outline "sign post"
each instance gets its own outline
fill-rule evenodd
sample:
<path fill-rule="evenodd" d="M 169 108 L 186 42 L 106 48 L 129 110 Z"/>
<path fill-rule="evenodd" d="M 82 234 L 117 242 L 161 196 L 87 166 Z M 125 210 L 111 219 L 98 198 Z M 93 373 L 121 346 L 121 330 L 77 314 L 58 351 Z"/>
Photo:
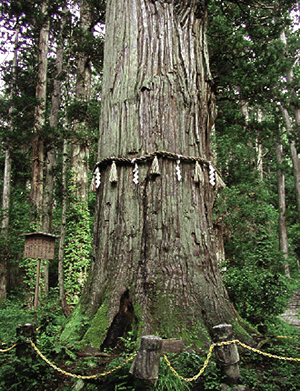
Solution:
<path fill-rule="evenodd" d="M 34 309 L 36 312 L 38 306 L 39 283 L 41 260 L 44 259 L 50 260 L 54 259 L 55 240 L 57 236 L 46 233 L 38 232 L 32 232 L 34 233 L 23 234 L 19 236 L 25 236 L 24 257 L 29 258 L 37 258 L 37 269 L 35 290 L 34 301 Z"/>

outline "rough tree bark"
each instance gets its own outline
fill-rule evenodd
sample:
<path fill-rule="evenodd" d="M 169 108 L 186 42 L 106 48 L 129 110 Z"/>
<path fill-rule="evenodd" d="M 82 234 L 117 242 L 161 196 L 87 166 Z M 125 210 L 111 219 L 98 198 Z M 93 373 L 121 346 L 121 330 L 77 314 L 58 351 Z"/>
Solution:
<path fill-rule="evenodd" d="M 290 272 L 288 260 L 288 241 L 286 219 L 286 209 L 285 186 L 285 176 L 283 172 L 281 167 L 283 159 L 282 152 L 283 149 L 281 141 L 278 138 L 277 142 L 276 153 L 278 166 L 277 170 L 278 190 L 278 198 L 279 220 L 279 246 L 281 250 L 286 261 L 284 265 L 285 273 L 286 277 L 290 277 Z"/>
<path fill-rule="evenodd" d="M 296 195 L 297 208 L 298 214 L 298 219 L 300 223 L 300 163 L 296 146 L 296 142 L 292 135 L 292 126 L 288 111 L 285 107 L 281 106 L 282 113 L 287 133 L 289 137 L 289 141 L 291 156 L 293 167 L 294 179 Z"/>
<path fill-rule="evenodd" d="M 9 227 L 9 208 L 10 204 L 11 184 L 11 168 L 12 170 L 11 161 L 11 144 L 7 141 L 5 148 L 4 172 L 3 179 L 2 204 L 1 233 L 7 241 Z M 15 95 L 16 71 L 17 63 L 17 51 L 19 30 L 16 31 L 15 41 L 14 48 L 15 46 L 12 68 L 13 79 L 12 82 L 12 88 L 10 93 L 10 97 L 11 101 Z M 13 132 L 13 124 L 11 116 L 13 112 L 14 108 L 13 102 L 11 102 L 9 110 L 8 135 Z"/>
<path fill-rule="evenodd" d="M 81 103 L 83 112 L 83 118 L 78 117 L 74 123 L 74 138 L 71 147 L 71 166 L 73 170 L 72 174 L 77 197 L 79 201 L 87 202 L 88 197 L 89 147 L 88 140 L 83 135 L 85 131 L 85 120 L 84 105 L 86 108 L 90 97 L 91 73 L 91 63 L 89 57 L 84 48 L 84 44 L 92 24 L 92 15 L 89 2 L 85 0 L 81 0 L 79 3 L 80 7 L 80 21 L 81 35 L 77 63 L 77 75 L 75 91 L 76 100 Z"/>
<path fill-rule="evenodd" d="M 63 149 L 62 172 L 62 209 L 61 222 L 60 237 L 58 253 L 58 274 L 59 290 L 61 306 L 64 313 L 67 318 L 70 314 L 70 310 L 67 303 L 64 284 L 64 249 L 66 230 L 67 201 L 67 172 L 68 150 L 68 144 L 66 138 L 63 141 Z"/>
<path fill-rule="evenodd" d="M 139 335 L 158 333 L 162 337 L 181 337 L 186 340 L 207 341 L 214 325 L 225 322 L 238 326 L 239 319 L 229 300 L 218 269 L 212 214 L 215 188 L 209 184 L 208 165 L 202 164 L 203 181 L 198 184 L 193 179 L 194 163 L 173 160 L 159 155 L 160 175 L 152 176 L 150 172 L 151 160 L 138 165 L 139 183 L 133 183 L 135 164 L 125 164 L 117 158 L 135 158 L 161 150 L 180 155 L 201 157 L 206 161 L 211 160 L 210 133 L 216 114 L 214 97 L 211 91 L 211 79 L 206 34 L 207 15 L 204 2 L 195 1 L 111 0 L 107 2 L 106 21 L 106 32 L 100 124 L 99 160 L 116 156 L 118 182 L 113 184 L 109 181 L 111 162 L 106 166 L 100 165 L 102 184 L 98 187 L 94 236 L 94 254 L 87 284 L 80 305 L 74 313 L 76 317 L 81 311 L 94 318 L 82 341 L 97 348 L 114 345 L 119 337 L 136 324 Z M 71 321 L 61 339 L 67 339 L 74 332 Z M 236 334 L 243 338 L 243 328 L 237 327 Z M 178 181 L 178 166 L 182 177 Z"/>
<path fill-rule="evenodd" d="M 55 168 L 57 164 L 57 153 L 55 144 L 53 140 L 46 154 L 45 164 L 46 170 L 44 191 L 43 200 L 43 232 L 50 233 L 51 231 L 53 204 L 53 196 L 55 181 Z M 62 82 L 61 77 L 63 62 L 64 45 L 63 44 L 63 30 L 66 23 L 66 18 L 63 14 L 61 21 L 60 30 L 60 41 L 57 48 L 55 65 L 56 67 L 56 75 L 53 82 L 53 89 L 51 99 L 51 106 L 49 118 L 49 124 L 52 129 L 56 130 L 58 123 L 58 118 L 61 99 L 61 86 Z M 47 261 L 44 265 L 44 288 L 45 294 L 48 294 L 49 288 L 49 265 Z M 66 7 L 64 10 L 64 14 L 66 14 Z"/>
<path fill-rule="evenodd" d="M 298 219 L 300 223 L 300 163 L 297 150 L 295 138 L 292 133 L 293 133 L 293 128 L 288 109 L 289 105 L 290 106 L 289 102 L 284 102 L 286 103 L 281 104 L 281 107 L 283 118 L 286 128 L 287 133 L 289 137 L 289 141 L 292 161 L 293 166 L 295 187 L 296 195 L 297 208 L 298 212 Z M 293 83 L 293 71 L 291 68 L 286 70 L 286 79 L 290 87 Z M 298 125 L 300 124 L 299 115 L 299 109 L 295 106 L 291 105 L 293 110 L 296 123 Z M 285 46 L 287 46 L 287 42 L 284 30 L 280 36 L 281 40 Z M 295 93 L 293 88 L 289 87 L 290 97 L 291 102 Z"/>
<path fill-rule="evenodd" d="M 259 174 L 260 181 L 263 181 L 264 177 L 263 176 L 263 147 L 260 137 L 259 132 L 258 130 L 255 144 L 256 150 L 256 168 Z M 257 111 L 257 120 L 260 124 L 261 121 L 262 123 L 263 115 L 261 108 L 258 108 Z"/>
<path fill-rule="evenodd" d="M 4 239 L 6 249 L 2 256 L 0 260 L 0 302 L 6 298 L 7 284 L 8 276 L 7 278 L 8 268 L 7 260 L 9 251 L 6 251 L 8 248 L 9 222 L 9 213 L 11 197 L 11 174 L 12 168 L 11 149 L 11 145 L 9 141 L 7 141 L 5 148 L 4 172 L 3 179 L 2 204 L 1 234 Z M 16 32 L 15 41 L 15 45 L 13 61 L 12 67 L 13 81 L 10 96 L 11 101 L 15 95 L 16 69 L 17 65 L 17 54 L 18 40 L 19 28 Z M 13 124 L 11 116 L 14 109 L 13 103 L 11 103 L 9 110 L 8 135 L 13 132 Z"/>
<path fill-rule="evenodd" d="M 34 120 L 34 126 L 32 138 L 32 151 L 31 174 L 31 185 L 30 198 L 33 209 L 33 220 L 41 229 L 42 221 L 43 187 L 43 176 L 44 154 L 44 142 L 42 132 L 43 127 L 45 124 L 46 96 L 47 72 L 47 58 L 48 48 L 49 26 L 49 20 L 46 14 L 47 12 L 47 0 L 41 3 L 41 14 L 43 15 L 44 19 L 43 23 L 40 29 L 38 53 L 38 60 L 39 64 L 38 69 L 38 79 L 36 89 L 36 97 L 39 101 L 35 109 Z"/>

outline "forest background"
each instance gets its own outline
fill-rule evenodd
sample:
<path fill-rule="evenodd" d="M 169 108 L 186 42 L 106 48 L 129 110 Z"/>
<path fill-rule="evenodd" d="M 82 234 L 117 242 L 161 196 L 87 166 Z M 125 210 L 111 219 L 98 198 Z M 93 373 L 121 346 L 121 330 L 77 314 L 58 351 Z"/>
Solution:
<path fill-rule="evenodd" d="M 49 353 L 69 354 L 71 361 L 75 354 L 61 346 L 57 339 L 58 331 L 77 303 L 86 280 L 91 256 L 95 207 L 95 183 L 93 172 L 96 163 L 101 93 L 103 50 L 105 35 L 105 2 L 100 0 L 62 1 L 3 1 L 1 5 L 1 74 L 2 82 L 0 96 L 0 184 L 2 197 L 1 220 L 0 262 L 1 338 L 6 343 L 14 339 L 13 332 L 20 318 L 31 321 L 36 265 L 36 260 L 23 257 L 24 241 L 20 234 L 36 231 L 47 232 L 58 236 L 56 256 L 52 262 L 43 261 L 39 319 L 46 322 L 43 346 Z M 298 2 L 221 1 L 208 1 L 209 24 L 207 33 L 211 70 L 218 114 L 213 135 L 214 162 L 225 184 L 217 194 L 214 209 L 214 223 L 219 242 L 219 263 L 230 299 L 241 316 L 255 327 L 259 324 L 266 323 L 276 328 L 283 327 L 277 317 L 282 313 L 291 294 L 298 287 L 300 264 L 300 166 L 298 154 L 300 145 L 299 64 Z M 1 379 L 5 387 L 17 387 L 10 377 L 4 376 L 15 363 L 6 359 Z M 40 380 L 54 382 L 39 365 Z M 30 375 L 23 375 L 31 388 Z M 130 335 L 121 347 L 130 345 Z M 293 383 L 283 386 L 292 390 Z"/>

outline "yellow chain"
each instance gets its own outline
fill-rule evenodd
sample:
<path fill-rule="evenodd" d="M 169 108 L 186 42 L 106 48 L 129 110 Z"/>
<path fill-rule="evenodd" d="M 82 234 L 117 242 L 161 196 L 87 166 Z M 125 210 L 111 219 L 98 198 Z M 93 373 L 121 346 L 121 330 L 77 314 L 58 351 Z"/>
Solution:
<path fill-rule="evenodd" d="M 109 374 L 110 374 L 126 365 L 129 362 L 137 355 L 135 354 L 128 359 L 122 364 L 117 367 L 112 369 L 112 370 L 99 374 L 87 376 L 78 375 L 67 372 L 59 368 L 49 361 L 38 349 L 32 341 L 30 341 L 31 344 L 34 349 L 43 360 L 54 369 L 59 372 L 67 376 L 70 376 L 74 378 L 81 379 L 93 379 L 101 376 L 105 376 Z"/>
<path fill-rule="evenodd" d="M 290 339 L 299 339 L 299 337 L 285 336 L 276 336 L 275 338 Z"/>
<path fill-rule="evenodd" d="M 198 374 L 191 378 L 185 378 L 179 375 L 176 371 L 172 366 L 166 355 L 163 356 L 172 373 L 180 379 L 186 382 L 191 382 L 197 380 L 201 376 L 208 365 L 210 359 L 212 355 L 213 349 L 217 346 L 224 346 L 232 344 L 236 344 L 241 346 L 249 350 L 267 357 L 281 360 L 290 361 L 300 362 L 300 358 L 285 357 L 274 355 L 269 353 L 263 352 L 257 349 L 251 347 L 243 343 L 238 340 L 228 341 L 219 343 L 215 343 L 210 346 L 208 354 L 203 366 L 200 370 Z M 54 369 L 59 372 L 67 376 L 79 379 L 93 379 L 102 376 L 108 375 L 121 368 L 136 357 L 136 353 L 125 361 L 125 362 L 109 371 L 99 374 L 87 376 L 78 375 L 67 372 L 61 369 L 49 361 L 39 350 L 31 340 L 30 341 L 33 348 L 44 361 Z M 0 348 L 0 353 L 7 352 L 13 349 L 17 344 L 15 344 L 9 348 L 2 350 Z M 279 336 L 276 338 L 292 338 L 294 337 Z"/>
<path fill-rule="evenodd" d="M 212 354 L 212 352 L 216 344 L 212 344 L 209 349 L 209 351 L 206 359 L 203 366 L 199 372 L 198 374 L 191 378 L 185 378 L 179 375 L 176 371 L 171 365 L 166 355 L 164 355 L 164 358 L 171 371 L 173 372 L 173 374 L 182 380 L 186 382 L 190 382 L 196 380 L 202 375 L 208 364 Z"/>
<path fill-rule="evenodd" d="M 271 358 L 289 361 L 295 361 L 300 362 L 300 358 L 283 357 L 267 353 L 251 347 L 243 343 L 238 340 L 231 340 L 233 341 L 228 341 L 219 343 L 215 343 L 210 346 L 209 351 L 209 352 L 203 366 L 198 374 L 191 378 L 185 378 L 179 375 L 176 371 L 171 365 L 165 354 L 164 358 L 166 362 L 170 369 L 173 373 L 176 376 L 180 379 L 186 382 L 190 382 L 198 379 L 203 373 L 208 364 L 212 354 L 214 347 L 219 346 L 224 346 L 232 344 L 237 344 L 245 348 L 254 352 Z M 281 337 L 279 338 L 283 338 L 285 337 Z"/>
<path fill-rule="evenodd" d="M 243 342 L 238 341 L 237 343 L 241 346 L 256 353 L 272 358 L 282 360 L 289 361 L 293 361 L 300 362 L 300 360 L 299 358 L 285 357 L 274 355 L 269 353 L 263 352 L 257 349 L 251 347 L 242 343 Z"/>
<path fill-rule="evenodd" d="M 11 347 L 3 350 L 1 349 L 0 348 L 0 353 L 8 352 L 9 351 L 13 349 L 17 344 L 15 344 Z"/>

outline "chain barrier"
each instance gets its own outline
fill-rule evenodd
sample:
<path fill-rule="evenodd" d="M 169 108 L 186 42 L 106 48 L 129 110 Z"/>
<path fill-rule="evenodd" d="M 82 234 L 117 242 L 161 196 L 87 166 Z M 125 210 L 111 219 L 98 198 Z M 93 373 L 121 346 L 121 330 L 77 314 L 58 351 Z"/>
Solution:
<path fill-rule="evenodd" d="M 191 382 L 196 380 L 202 375 L 206 368 L 208 364 L 212 354 L 215 344 L 212 344 L 209 349 L 209 351 L 206 359 L 203 366 L 199 372 L 198 374 L 191 378 L 185 378 L 178 374 L 175 369 L 171 366 L 170 362 L 165 354 L 163 356 L 166 362 L 173 374 L 183 381 L 187 382 Z"/>
<path fill-rule="evenodd" d="M 285 357 L 274 355 L 269 353 L 263 352 L 257 349 L 251 347 L 239 341 L 237 341 L 238 344 L 243 347 L 254 352 L 270 358 L 279 359 L 279 360 L 292 361 L 300 362 L 300 358 Z"/>
<path fill-rule="evenodd" d="M 204 372 L 210 361 L 212 354 L 214 348 L 228 345 L 232 344 L 236 344 L 255 353 L 260 354 L 267 357 L 280 360 L 289 361 L 300 362 L 300 358 L 286 357 L 279 356 L 258 350 L 243 343 L 238 340 L 229 341 L 217 343 L 213 343 L 210 347 L 205 361 L 203 365 L 198 374 L 190 378 L 185 378 L 177 373 L 177 372 L 172 366 L 166 355 L 164 353 L 163 357 L 171 371 L 174 375 L 183 381 L 187 382 L 191 382 L 197 380 Z M 73 374 L 62 369 L 58 367 L 49 360 L 42 354 L 32 340 L 28 340 L 32 347 L 41 358 L 50 366 L 55 370 L 65 375 L 78 379 L 84 379 L 82 380 L 93 379 L 105 376 L 110 374 L 121 368 L 131 361 L 136 357 L 137 353 L 134 354 L 120 365 L 108 371 L 98 374 L 86 376 L 82 375 Z M 9 348 L 5 349 L 0 349 L 0 353 L 8 352 L 9 351 L 16 347 L 17 343 Z M 277 338 L 289 338 L 293 339 L 293 337 L 283 336 L 277 336 Z"/>
<path fill-rule="evenodd" d="M 111 370 L 107 371 L 103 373 L 92 375 L 87 376 L 83 375 L 79 375 L 70 373 L 58 367 L 48 360 L 39 350 L 34 343 L 30 340 L 31 345 L 33 348 L 42 359 L 50 366 L 55 370 L 67 376 L 73 377 L 73 378 L 86 380 L 89 379 L 94 379 L 98 377 L 105 376 L 110 374 L 126 365 L 126 364 L 132 360 L 133 360 L 136 355 L 137 354 L 135 354 L 125 361 L 125 362 Z"/>
<path fill-rule="evenodd" d="M 295 337 L 294 335 L 294 337 L 290 336 L 275 336 L 274 338 L 291 339 L 299 339 L 299 337 Z"/>
<path fill-rule="evenodd" d="M 267 357 L 281 360 L 290 361 L 300 362 L 300 358 L 285 357 L 279 356 L 265 352 L 263 352 L 257 349 L 251 347 L 243 343 L 238 340 L 231 340 L 233 341 L 228 341 L 219 343 L 215 343 L 210 346 L 208 354 L 203 366 L 198 374 L 191 378 L 185 378 L 179 375 L 176 371 L 171 365 L 171 364 L 166 355 L 163 356 L 166 362 L 173 374 L 183 381 L 188 382 L 194 381 L 198 379 L 203 373 L 207 366 L 212 355 L 213 349 L 217 346 L 224 346 L 232 344 L 236 344 L 239 345 L 244 348 Z M 294 338 L 292 337 L 278 336 L 277 338 Z"/>
<path fill-rule="evenodd" d="M 17 344 L 15 344 L 9 348 L 5 349 L 0 349 L 0 353 L 8 352 L 9 351 L 13 349 Z"/>

